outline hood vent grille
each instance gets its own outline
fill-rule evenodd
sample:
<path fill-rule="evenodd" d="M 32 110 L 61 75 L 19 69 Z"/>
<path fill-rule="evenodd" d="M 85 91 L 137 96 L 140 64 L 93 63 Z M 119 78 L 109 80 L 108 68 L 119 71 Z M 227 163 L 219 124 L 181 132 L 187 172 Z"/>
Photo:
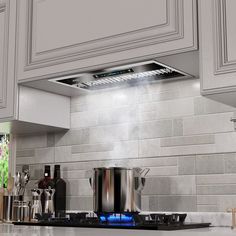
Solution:
<path fill-rule="evenodd" d="M 90 73 L 82 74 L 71 77 L 66 77 L 62 78 L 52 79 L 50 81 L 62 84 L 79 89 L 88 90 L 97 90 L 104 89 L 126 85 L 136 85 L 142 83 L 147 83 L 162 80 L 178 79 L 187 78 L 191 77 L 191 76 L 183 72 L 162 64 L 155 61 L 141 63 L 120 67 L 102 70 L 103 71 L 95 71 Z"/>

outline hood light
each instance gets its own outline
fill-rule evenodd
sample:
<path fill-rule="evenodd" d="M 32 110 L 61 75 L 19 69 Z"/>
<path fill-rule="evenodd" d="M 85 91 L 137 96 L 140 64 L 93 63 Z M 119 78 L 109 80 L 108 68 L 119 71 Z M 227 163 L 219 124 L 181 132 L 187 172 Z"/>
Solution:
<path fill-rule="evenodd" d="M 77 86 L 82 88 L 86 87 L 90 87 L 102 85 L 106 84 L 123 82 L 133 80 L 140 79 L 151 76 L 159 75 L 168 74 L 173 72 L 173 70 L 168 68 L 163 68 L 165 69 L 162 69 L 150 71 L 138 73 L 133 73 L 133 74 L 109 77 L 92 81 L 80 83 L 79 79 L 74 81 L 77 82 Z"/>

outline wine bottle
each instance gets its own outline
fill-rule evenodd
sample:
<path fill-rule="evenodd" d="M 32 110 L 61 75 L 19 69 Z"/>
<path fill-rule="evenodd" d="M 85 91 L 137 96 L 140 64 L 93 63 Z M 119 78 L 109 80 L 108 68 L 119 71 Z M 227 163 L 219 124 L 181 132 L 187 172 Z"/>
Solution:
<path fill-rule="evenodd" d="M 66 183 L 61 177 L 60 169 L 60 165 L 55 165 L 54 168 L 54 183 L 55 189 L 54 202 L 55 216 L 58 217 L 65 217 L 66 207 Z"/>
<path fill-rule="evenodd" d="M 50 186 L 50 188 L 54 188 L 54 182 L 51 178 L 51 174 L 50 167 L 49 165 L 45 165 L 44 173 L 44 177 L 39 181 L 38 186 L 39 189 L 48 189 Z M 44 191 L 41 196 L 42 209 L 46 208 L 45 207 L 45 196 Z"/>

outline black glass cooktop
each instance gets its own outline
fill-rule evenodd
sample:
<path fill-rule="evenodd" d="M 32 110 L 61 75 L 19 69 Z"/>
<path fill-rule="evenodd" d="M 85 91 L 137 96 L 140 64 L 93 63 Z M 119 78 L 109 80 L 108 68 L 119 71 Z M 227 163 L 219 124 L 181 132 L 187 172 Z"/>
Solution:
<path fill-rule="evenodd" d="M 129 213 L 95 213 L 82 212 L 78 213 L 71 213 L 67 214 L 65 218 L 54 218 L 49 215 L 43 215 L 45 216 L 38 215 L 38 222 L 13 222 L 13 224 L 18 225 L 56 226 L 65 227 L 78 227 L 101 228 L 131 229 L 156 230 L 175 230 L 190 229 L 208 227 L 210 226 L 210 223 L 189 223 L 185 222 L 187 214 L 141 214 L 137 212 Z"/>

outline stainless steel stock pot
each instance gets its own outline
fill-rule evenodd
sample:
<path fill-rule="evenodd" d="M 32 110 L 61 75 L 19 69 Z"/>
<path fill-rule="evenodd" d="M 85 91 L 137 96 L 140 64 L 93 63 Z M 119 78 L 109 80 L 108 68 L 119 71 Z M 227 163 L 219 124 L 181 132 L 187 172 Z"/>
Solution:
<path fill-rule="evenodd" d="M 90 174 L 90 184 L 93 190 L 94 206 L 94 212 L 113 212 L 117 213 L 126 212 L 135 212 L 140 211 L 141 207 L 141 192 L 145 184 L 145 177 L 149 170 L 148 168 L 143 169 L 139 168 L 110 167 L 104 167 L 100 168 L 94 168 Z"/>

